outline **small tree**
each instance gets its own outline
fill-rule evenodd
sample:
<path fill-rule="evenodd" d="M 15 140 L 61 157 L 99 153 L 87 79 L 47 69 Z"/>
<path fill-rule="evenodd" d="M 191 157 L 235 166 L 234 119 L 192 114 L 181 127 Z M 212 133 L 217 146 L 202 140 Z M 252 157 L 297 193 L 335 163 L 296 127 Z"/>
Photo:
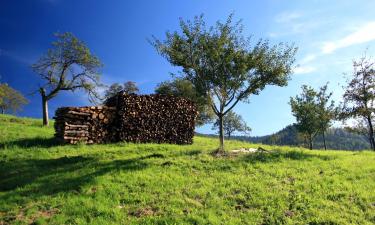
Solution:
<path fill-rule="evenodd" d="M 374 61 L 365 56 L 360 59 L 356 61 L 353 61 L 353 74 L 351 80 L 348 80 L 348 84 L 345 90 L 343 97 L 344 101 L 341 111 L 340 118 L 344 121 L 351 118 L 359 121 L 360 126 L 361 130 L 365 129 L 372 149 L 375 150 L 374 129 L 373 125 L 373 121 L 375 109 L 374 105 L 375 95 L 375 72 Z"/>
<path fill-rule="evenodd" d="M 72 34 L 67 32 L 68 33 L 56 34 L 57 41 L 52 43 L 52 48 L 48 50 L 46 54 L 41 57 L 32 67 L 35 72 L 40 75 L 41 79 L 45 81 L 45 84 L 40 87 L 39 91 L 42 98 L 43 116 L 43 125 L 48 125 L 48 101 L 55 97 L 60 91 L 71 91 L 82 90 L 88 93 L 89 100 L 93 102 L 100 98 L 96 90 L 97 87 L 102 85 L 99 82 L 100 77 L 99 70 L 102 66 L 98 58 L 92 54 L 86 45 Z"/>
<path fill-rule="evenodd" d="M 105 92 L 105 99 L 107 99 L 114 96 L 115 95 L 119 92 L 122 91 L 126 93 L 127 94 L 135 94 L 139 93 L 139 90 L 135 82 L 129 81 L 127 81 L 122 85 L 118 83 L 115 83 L 110 86 Z"/>
<path fill-rule="evenodd" d="M 290 97 L 290 103 L 293 115 L 295 116 L 297 121 L 296 126 L 299 132 L 303 134 L 307 140 L 309 144 L 309 148 L 313 150 L 313 140 L 318 133 L 321 129 L 321 125 L 319 119 L 318 111 L 319 109 L 317 105 L 316 100 L 317 92 L 312 88 L 306 85 L 302 85 L 302 91 L 301 95 L 297 96 L 294 98 Z"/>
<path fill-rule="evenodd" d="M 243 29 L 240 22 L 236 23 L 232 22 L 232 16 L 231 14 L 225 23 L 217 22 L 215 27 L 206 28 L 205 24 L 203 20 L 203 16 L 195 17 L 194 21 L 180 21 L 181 33 L 176 32 L 172 33 L 167 32 L 165 41 L 161 41 L 155 38 L 152 43 L 160 54 L 166 58 L 172 65 L 182 67 L 183 78 L 189 80 L 200 95 L 210 100 L 210 105 L 217 117 L 219 122 L 219 130 L 220 146 L 217 153 L 224 153 L 224 134 L 223 117 L 229 112 L 241 101 L 246 101 L 253 94 L 257 95 L 268 85 L 285 86 L 292 71 L 292 66 L 295 60 L 296 48 L 287 44 L 270 45 L 268 41 L 259 40 L 255 45 L 251 45 L 249 38 L 245 38 L 242 33 Z"/>
<path fill-rule="evenodd" d="M 323 137 L 324 148 L 327 149 L 325 137 L 325 133 L 327 129 L 331 126 L 336 113 L 336 109 L 334 105 L 334 101 L 330 100 L 332 93 L 327 93 L 327 83 L 316 92 L 312 87 L 305 85 L 302 86 L 302 91 L 301 95 L 295 97 L 290 99 L 290 103 L 293 115 L 296 117 L 297 122 L 296 126 L 298 131 L 303 134 L 309 145 L 309 149 L 313 149 L 313 140 L 317 134 L 321 133 Z"/>
<path fill-rule="evenodd" d="M 251 129 L 246 123 L 241 116 L 232 111 L 230 111 L 224 116 L 223 121 L 224 132 L 226 136 L 230 139 L 232 134 L 237 131 L 238 132 L 247 133 L 251 131 Z M 214 124 L 212 129 L 217 130 L 219 127 L 219 121 L 217 120 Z"/>
<path fill-rule="evenodd" d="M 0 110 L 3 115 L 6 112 L 10 112 L 15 113 L 20 110 L 21 110 L 24 105 L 28 104 L 28 101 L 21 93 L 4 83 L 0 84 Z"/>
<path fill-rule="evenodd" d="M 194 87 L 194 85 L 189 80 L 177 78 L 175 80 L 163 82 L 158 85 L 155 90 L 155 93 L 159 94 L 170 95 L 181 97 L 188 99 L 192 101 L 197 105 L 197 109 L 199 113 L 197 119 L 196 124 L 199 126 L 212 122 L 215 116 L 214 112 L 213 112 L 211 106 L 210 108 L 209 102 L 206 98 L 198 93 Z"/>

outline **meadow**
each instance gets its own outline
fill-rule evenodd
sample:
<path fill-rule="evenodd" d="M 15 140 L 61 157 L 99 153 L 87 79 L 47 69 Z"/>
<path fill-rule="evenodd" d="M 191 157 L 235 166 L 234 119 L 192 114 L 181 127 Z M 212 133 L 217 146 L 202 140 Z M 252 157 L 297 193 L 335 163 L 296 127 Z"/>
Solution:
<path fill-rule="evenodd" d="M 370 151 L 338 151 L 308 150 L 303 148 L 271 146 L 261 145 L 270 152 L 214 157 L 211 153 L 218 145 L 218 139 L 196 136 L 193 145 L 148 144 L 121 143 L 97 145 L 61 145 L 53 139 L 53 126 L 42 128 L 40 120 L 0 115 L 0 224 L 197 224 L 375 224 L 375 153 Z M 258 148 L 259 144 L 231 140 L 226 142 L 227 149 L 237 149 L 241 147 Z"/>

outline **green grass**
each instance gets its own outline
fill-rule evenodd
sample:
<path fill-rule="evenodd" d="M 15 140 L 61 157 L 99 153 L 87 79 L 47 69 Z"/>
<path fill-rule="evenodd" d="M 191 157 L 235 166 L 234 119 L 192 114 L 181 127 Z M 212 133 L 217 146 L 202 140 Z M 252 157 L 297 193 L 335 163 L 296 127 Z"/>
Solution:
<path fill-rule="evenodd" d="M 0 116 L 0 224 L 197 224 L 375 224 L 375 153 L 367 151 L 361 152 L 335 151 L 313 151 L 297 148 L 270 146 L 262 146 L 274 152 L 216 158 L 209 153 L 219 145 L 216 139 L 195 137 L 193 145 L 180 146 L 176 145 L 140 144 L 122 143 L 102 145 L 58 145 L 53 139 L 53 128 L 42 128 L 40 120 L 24 119 L 9 116 Z M 226 141 L 228 149 L 260 146 L 238 141 Z"/>

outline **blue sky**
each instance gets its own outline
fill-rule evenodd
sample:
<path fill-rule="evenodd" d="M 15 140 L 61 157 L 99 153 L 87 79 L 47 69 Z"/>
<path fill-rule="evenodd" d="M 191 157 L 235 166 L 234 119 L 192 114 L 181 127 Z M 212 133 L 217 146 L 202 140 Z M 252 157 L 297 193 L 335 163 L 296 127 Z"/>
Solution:
<path fill-rule="evenodd" d="M 170 73 L 179 70 L 171 65 L 159 55 L 147 41 L 152 35 L 163 39 L 166 30 L 174 31 L 179 29 L 178 18 L 190 19 L 203 13 L 208 24 L 212 24 L 218 20 L 225 20 L 231 12 L 235 12 L 235 19 L 243 19 L 246 35 L 253 35 L 254 40 L 261 38 L 269 39 L 273 43 L 284 42 L 295 43 L 299 48 L 295 70 L 287 87 L 268 87 L 258 96 L 250 97 L 250 104 L 240 104 L 235 109 L 253 129 L 251 135 L 263 135 L 273 133 L 294 122 L 288 103 L 290 97 L 299 93 L 301 84 L 308 84 L 317 88 L 328 82 L 330 90 L 334 92 L 334 99 L 339 102 L 343 91 L 341 87 L 346 82 L 342 74 L 351 72 L 353 59 L 361 57 L 366 49 L 368 55 L 375 56 L 375 16 L 373 12 L 375 1 L 323 0 L 297 1 L 268 0 L 262 1 L 213 1 L 194 0 L 186 1 L 165 0 L 153 1 L 140 0 L 136 1 L 62 0 L 2 0 L 0 4 L 0 67 L 1 82 L 6 82 L 26 95 L 30 102 L 19 115 L 33 117 L 41 117 L 41 101 L 39 95 L 29 96 L 42 82 L 30 67 L 50 46 L 55 32 L 72 32 L 87 44 L 91 51 L 100 58 L 104 65 L 102 81 L 107 84 L 131 80 L 137 82 L 143 94 L 151 93 L 159 82 L 170 79 Z M 84 93 L 61 93 L 49 102 L 51 116 L 57 107 L 90 105 Z M 212 133 L 210 125 L 197 129 L 201 132 Z"/>

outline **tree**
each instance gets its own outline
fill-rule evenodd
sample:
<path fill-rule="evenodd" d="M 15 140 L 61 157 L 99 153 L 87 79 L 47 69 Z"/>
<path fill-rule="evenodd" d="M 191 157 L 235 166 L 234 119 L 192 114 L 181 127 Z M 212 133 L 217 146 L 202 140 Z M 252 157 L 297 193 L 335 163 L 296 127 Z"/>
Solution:
<path fill-rule="evenodd" d="M 326 84 L 319 89 L 319 91 L 315 91 L 312 87 L 305 85 L 302 86 L 302 94 L 290 99 L 290 103 L 292 110 L 293 115 L 296 117 L 297 122 L 296 126 L 298 131 L 303 134 L 309 145 L 309 149 L 313 149 L 313 140 L 317 134 L 321 133 L 323 138 L 324 148 L 327 149 L 326 141 L 325 136 L 325 132 L 331 127 L 333 119 L 335 118 L 337 111 L 334 104 L 334 101 L 330 100 L 333 92 L 327 94 L 328 84 Z"/>
<path fill-rule="evenodd" d="M 88 47 L 71 33 L 54 34 L 58 40 L 52 43 L 52 48 L 48 50 L 46 54 L 41 57 L 32 67 L 35 72 L 40 75 L 41 79 L 46 83 L 39 88 L 39 92 L 42 98 L 43 116 L 43 125 L 48 125 L 48 101 L 55 97 L 60 91 L 71 91 L 82 90 L 89 94 L 89 100 L 93 102 L 100 98 L 96 88 L 101 85 L 100 82 L 100 69 L 102 65 L 98 58 L 91 53 Z"/>
<path fill-rule="evenodd" d="M 333 100 L 329 101 L 332 96 L 332 92 L 328 93 L 327 92 L 328 83 L 322 87 L 320 89 L 316 96 L 317 100 L 318 112 L 317 110 L 318 116 L 318 120 L 320 129 L 320 133 L 322 134 L 325 151 L 327 148 L 325 134 L 326 131 L 332 126 L 332 122 L 335 117 L 336 117 L 337 113 L 337 109 Z"/>
<path fill-rule="evenodd" d="M 166 58 L 172 65 L 182 67 L 182 73 L 183 79 L 187 79 L 192 83 L 199 94 L 209 100 L 210 106 L 216 115 L 219 121 L 219 128 L 220 146 L 217 152 L 219 154 L 224 153 L 224 142 L 223 117 L 235 107 L 239 102 L 248 100 L 249 96 L 253 94 L 257 95 L 268 85 L 285 86 L 292 71 L 292 66 L 295 60 L 294 57 L 297 49 L 292 45 L 284 44 L 271 45 L 268 41 L 259 40 L 254 46 L 250 42 L 250 38 L 246 39 L 243 35 L 243 29 L 241 22 L 233 23 L 232 20 L 233 15 L 230 15 L 225 23 L 217 22 L 215 26 L 207 28 L 203 20 L 203 16 L 195 17 L 193 21 L 188 21 L 180 20 L 180 25 L 182 32 L 166 33 L 166 40 L 162 41 L 154 37 L 151 42 L 160 54 Z"/>
<path fill-rule="evenodd" d="M 199 112 L 196 123 L 199 126 L 209 123 L 213 121 L 215 115 L 212 109 L 209 104 L 209 101 L 203 96 L 199 94 L 192 83 L 189 80 L 177 78 L 171 81 L 166 81 L 159 84 L 158 85 L 155 90 L 155 93 L 159 94 L 170 95 L 181 97 L 188 99 L 192 101 L 196 104 L 198 112 Z"/>
<path fill-rule="evenodd" d="M 139 93 L 139 90 L 135 82 L 129 81 L 127 81 L 122 85 L 118 83 L 115 83 L 110 86 L 105 92 L 105 99 L 107 99 L 115 95 L 119 92 L 122 91 L 126 93 L 127 94 L 135 94 Z"/>
<path fill-rule="evenodd" d="M 307 140 L 309 144 L 309 148 L 313 150 L 313 140 L 317 134 L 321 131 L 322 125 L 319 120 L 319 108 L 317 103 L 316 98 L 318 94 L 314 89 L 306 85 L 302 85 L 302 91 L 301 95 L 295 97 L 295 98 L 291 97 L 290 102 L 292 113 L 296 118 L 297 123 L 296 124 L 297 130 L 304 135 Z"/>
<path fill-rule="evenodd" d="M 225 135 L 230 139 L 231 136 L 233 132 L 242 132 L 246 134 L 246 133 L 251 131 L 251 128 L 249 127 L 248 126 L 241 116 L 232 111 L 230 111 L 224 116 L 223 121 L 223 127 Z M 214 123 L 213 128 L 215 130 L 217 130 L 219 127 L 219 122 L 218 120 Z"/>
<path fill-rule="evenodd" d="M 352 118 L 359 121 L 360 127 L 362 131 L 366 130 L 369 141 L 372 149 L 375 150 L 374 130 L 373 125 L 373 121 L 375 109 L 374 105 L 375 95 L 375 72 L 374 61 L 365 56 L 360 59 L 356 61 L 353 61 L 353 72 L 351 80 L 349 80 L 343 96 L 343 104 L 340 115 L 340 119 L 344 121 Z"/>
<path fill-rule="evenodd" d="M 24 105 L 28 103 L 28 101 L 21 93 L 4 83 L 3 83 L 1 84 L 0 85 L 0 110 L 3 115 L 6 112 L 10 112 L 14 113 L 21 109 Z"/>

